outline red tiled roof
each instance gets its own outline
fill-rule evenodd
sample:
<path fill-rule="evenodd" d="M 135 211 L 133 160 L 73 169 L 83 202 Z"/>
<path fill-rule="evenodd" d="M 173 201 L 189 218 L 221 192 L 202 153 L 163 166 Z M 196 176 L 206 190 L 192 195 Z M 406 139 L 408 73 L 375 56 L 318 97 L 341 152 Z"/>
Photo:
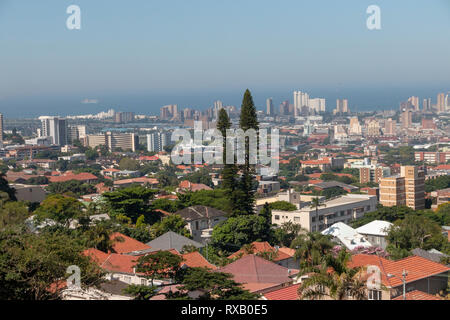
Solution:
<path fill-rule="evenodd" d="M 255 254 L 267 252 L 276 252 L 275 248 L 271 246 L 268 242 L 253 242 L 251 245 L 253 246 L 253 250 L 252 254 Z M 278 261 L 285 260 L 291 258 L 291 256 L 282 251 L 278 251 L 277 254 L 273 258 L 274 261 Z M 244 249 L 240 249 L 240 250 L 234 253 L 227 258 L 231 258 L 230 259 L 239 257 L 240 255 L 244 256 L 248 255 L 245 251 Z"/>
<path fill-rule="evenodd" d="M 406 295 L 406 300 L 443 300 L 442 298 L 435 296 L 429 294 L 418 290 L 413 290 L 415 291 L 407 292 Z M 401 295 L 397 297 L 392 299 L 393 300 L 403 300 L 403 295 Z"/>
<path fill-rule="evenodd" d="M 114 181 L 115 186 L 116 185 L 127 184 L 138 183 L 142 183 L 146 184 L 147 183 L 151 185 L 154 185 L 159 183 L 160 182 L 156 179 L 155 178 L 139 177 L 140 178 L 135 178 L 120 180 Z"/>
<path fill-rule="evenodd" d="M 195 191 L 206 190 L 211 190 L 213 189 L 204 184 L 198 184 L 189 182 L 191 181 L 185 180 L 181 182 L 180 181 L 179 188 L 184 189 L 186 189 L 195 192 Z"/>
<path fill-rule="evenodd" d="M 182 256 L 184 260 L 181 264 L 185 264 L 189 267 L 193 268 L 198 267 L 202 268 L 203 267 L 210 269 L 217 269 L 217 267 L 211 264 L 198 252 L 190 252 L 192 253 L 183 254 Z"/>
<path fill-rule="evenodd" d="M 65 182 L 73 180 L 82 181 L 98 180 L 98 177 L 90 173 L 83 173 L 75 174 L 69 173 L 71 174 L 67 174 L 60 176 L 53 176 L 49 177 L 50 182 L 54 183 L 61 182 Z"/>
<path fill-rule="evenodd" d="M 299 300 L 298 291 L 300 284 L 295 284 L 290 286 L 276 290 L 269 292 L 264 294 L 264 297 L 268 300 L 281 300 L 285 301 L 290 300 Z"/>
<path fill-rule="evenodd" d="M 115 252 L 120 254 L 127 253 L 131 253 L 131 252 L 144 250 L 151 249 L 151 247 L 145 244 L 134 239 L 117 232 L 110 235 L 110 238 L 113 242 L 116 238 L 118 240 L 113 243 L 113 248 Z M 120 241 L 119 237 L 123 239 L 123 241 Z"/>
<path fill-rule="evenodd" d="M 145 161 L 156 161 L 160 159 L 156 156 L 142 156 L 138 158 L 140 159 L 138 160 Z"/>
<path fill-rule="evenodd" d="M 296 250 L 286 247 L 282 247 L 278 249 L 280 250 L 279 251 L 284 253 L 290 256 L 290 257 L 294 257 Z"/>
<path fill-rule="evenodd" d="M 166 216 L 168 216 L 172 215 L 172 214 L 166 211 L 160 209 L 156 209 L 153 211 L 159 212 Z"/>
<path fill-rule="evenodd" d="M 275 284 L 273 285 L 288 283 L 292 282 L 292 280 L 289 276 L 289 269 L 278 265 L 255 255 L 248 255 L 240 259 L 217 270 L 218 271 L 233 274 L 236 282 L 244 284 L 253 284 L 257 283 L 264 284 Z"/>
<path fill-rule="evenodd" d="M 402 273 L 405 269 L 408 273 L 406 279 L 407 283 L 450 271 L 450 268 L 443 265 L 418 256 L 413 256 L 402 259 L 401 260 L 393 261 L 373 255 L 358 254 L 353 256 L 351 262 L 349 263 L 350 267 L 356 267 L 373 265 L 379 267 L 381 272 L 381 280 L 384 285 L 388 287 L 394 287 L 402 285 Z M 388 274 L 396 276 L 388 278 Z"/>
<path fill-rule="evenodd" d="M 310 165 L 315 165 L 330 164 L 330 161 L 328 160 L 308 160 L 304 161 L 301 161 L 301 164 Z"/>

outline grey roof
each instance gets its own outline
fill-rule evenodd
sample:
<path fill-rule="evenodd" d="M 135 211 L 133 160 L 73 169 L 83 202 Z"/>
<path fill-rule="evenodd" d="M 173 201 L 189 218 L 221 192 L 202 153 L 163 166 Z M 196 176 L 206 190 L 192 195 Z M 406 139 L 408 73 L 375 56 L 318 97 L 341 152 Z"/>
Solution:
<path fill-rule="evenodd" d="M 127 288 L 130 285 L 126 283 L 118 280 L 110 280 L 112 281 L 107 281 L 101 284 L 100 286 L 100 290 L 106 293 L 112 294 L 115 295 L 119 295 L 124 296 L 131 297 L 131 295 L 123 292 L 123 290 Z"/>
<path fill-rule="evenodd" d="M 150 252 L 164 250 L 176 249 L 179 252 L 181 252 L 184 246 L 189 245 L 196 246 L 194 247 L 200 248 L 204 246 L 204 245 L 200 243 L 183 236 L 171 231 L 170 231 L 147 243 L 146 244 L 151 247 Z"/>
<path fill-rule="evenodd" d="M 175 214 L 179 215 L 186 220 L 190 221 L 193 220 L 208 218 L 220 217 L 224 217 L 228 214 L 220 210 L 213 208 L 205 206 L 197 205 L 198 206 L 189 207 L 179 211 L 175 213 Z"/>
<path fill-rule="evenodd" d="M 336 187 L 346 188 L 352 190 L 357 190 L 358 188 L 358 187 L 351 185 L 350 185 L 336 181 L 326 181 L 320 183 L 314 184 L 314 186 L 325 189 Z"/>
<path fill-rule="evenodd" d="M 447 256 L 446 254 L 434 252 L 435 251 L 428 251 L 418 248 L 414 249 L 413 248 L 412 252 L 414 255 L 419 256 L 424 258 L 435 262 L 440 263 L 440 262 L 442 258 Z"/>

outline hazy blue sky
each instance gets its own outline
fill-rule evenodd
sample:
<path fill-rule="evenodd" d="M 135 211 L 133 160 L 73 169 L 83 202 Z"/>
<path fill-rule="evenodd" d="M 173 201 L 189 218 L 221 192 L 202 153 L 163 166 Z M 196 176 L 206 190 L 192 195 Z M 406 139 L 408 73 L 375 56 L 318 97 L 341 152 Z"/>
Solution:
<path fill-rule="evenodd" d="M 273 96 L 277 107 L 283 98 L 292 100 L 293 89 L 309 90 L 313 95 L 329 97 L 328 107 L 334 107 L 335 96 L 346 95 L 352 104 L 361 109 L 378 106 L 397 108 L 398 100 L 414 94 L 435 99 L 438 92 L 450 90 L 450 0 L 347 0 L 343 1 L 329 0 L 269 0 L 128 0 L 0 0 L 0 111 L 12 116 L 40 114 L 44 112 L 75 113 L 115 106 L 150 113 L 164 104 L 177 103 L 181 106 L 206 107 L 216 99 L 222 99 L 225 104 L 239 104 L 240 95 L 247 87 L 253 91 L 258 104 L 263 105 L 266 98 Z M 81 7 L 82 30 L 72 32 L 66 28 L 66 7 L 74 3 Z M 382 31 L 369 31 L 366 27 L 366 8 L 372 4 L 381 6 Z M 101 106 L 80 105 L 83 98 L 100 99 Z"/>

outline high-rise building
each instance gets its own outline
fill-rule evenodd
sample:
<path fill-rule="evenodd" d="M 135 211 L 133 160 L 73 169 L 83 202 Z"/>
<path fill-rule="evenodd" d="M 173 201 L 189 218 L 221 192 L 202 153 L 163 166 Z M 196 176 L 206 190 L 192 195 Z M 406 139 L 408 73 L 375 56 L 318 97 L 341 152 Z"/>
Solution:
<path fill-rule="evenodd" d="M 288 115 L 289 113 L 289 101 L 285 101 L 281 103 L 279 109 L 280 110 L 279 114 L 282 115 Z"/>
<path fill-rule="evenodd" d="M 389 119 L 385 121 L 384 134 L 384 135 L 391 136 L 395 136 L 396 134 L 396 124 L 397 122 L 391 118 L 389 118 Z"/>
<path fill-rule="evenodd" d="M 175 118 L 178 118 L 178 109 L 177 105 L 169 105 L 162 107 L 160 110 L 160 116 L 161 120 L 171 120 Z"/>
<path fill-rule="evenodd" d="M 402 128 L 404 128 L 406 129 L 411 127 L 412 125 L 412 111 L 408 109 L 406 109 L 406 110 L 402 112 L 401 117 Z"/>
<path fill-rule="evenodd" d="M 348 104 L 348 100 L 346 99 L 337 99 L 336 104 L 336 108 L 333 112 L 334 114 L 338 114 L 347 113 L 349 112 Z"/>
<path fill-rule="evenodd" d="M 357 117 L 354 117 L 350 119 L 350 127 L 349 131 L 350 135 L 361 135 L 362 133 L 362 128 Z"/>
<path fill-rule="evenodd" d="M 86 126 L 84 125 L 78 125 L 76 126 L 68 126 L 68 143 L 72 144 L 77 140 L 81 140 L 86 137 Z"/>
<path fill-rule="evenodd" d="M 368 182 L 380 183 L 381 178 L 386 177 L 390 175 L 390 168 L 376 165 L 366 165 L 368 166 L 360 167 L 360 183 L 370 183 Z"/>
<path fill-rule="evenodd" d="M 219 100 L 214 102 L 213 113 L 213 117 L 216 119 L 218 119 L 219 111 L 223 108 L 223 104 L 222 101 Z"/>
<path fill-rule="evenodd" d="M 43 116 L 39 118 L 42 126 L 41 134 L 43 137 L 47 136 L 52 138 L 52 144 L 57 145 L 63 146 L 68 144 L 68 136 L 67 123 L 66 119 L 61 119 L 57 117 Z"/>
<path fill-rule="evenodd" d="M 0 147 L 3 147 L 3 131 L 4 123 L 3 114 L 0 114 Z"/>
<path fill-rule="evenodd" d="M 431 111 L 432 107 L 432 105 L 431 98 L 427 98 L 429 99 L 424 99 L 423 102 L 423 111 Z"/>
<path fill-rule="evenodd" d="M 405 205 L 415 210 L 421 210 L 425 208 L 425 191 L 424 187 L 425 175 L 424 171 L 415 166 L 402 166 L 400 176 L 384 177 L 380 179 L 380 203 L 384 206 L 388 207 Z"/>
<path fill-rule="evenodd" d="M 380 125 L 378 121 L 376 120 L 370 120 L 367 125 L 367 135 L 370 136 L 379 136 L 380 134 Z"/>
<path fill-rule="evenodd" d="M 266 101 L 266 113 L 268 116 L 272 116 L 274 115 L 274 111 L 273 100 L 272 98 L 268 98 Z"/>
<path fill-rule="evenodd" d="M 301 91 L 294 91 L 294 116 L 298 116 L 301 111 L 302 113 L 302 110 L 306 110 L 309 112 L 314 111 L 318 113 L 321 112 L 325 112 L 326 108 L 326 100 L 322 98 L 310 98 L 309 94 Z"/>
<path fill-rule="evenodd" d="M 294 91 L 294 116 L 298 117 L 299 112 L 303 106 L 308 106 L 309 108 L 309 95 L 306 93 L 299 91 Z"/>
<path fill-rule="evenodd" d="M 126 123 L 134 121 L 135 118 L 135 114 L 132 112 L 116 112 L 114 118 L 116 123 Z"/>
<path fill-rule="evenodd" d="M 308 108 L 309 106 L 309 111 L 315 111 L 316 113 L 325 112 L 326 108 L 326 100 L 322 98 L 316 98 L 312 99 L 309 99 L 309 103 Z"/>
<path fill-rule="evenodd" d="M 437 97 L 437 112 L 440 113 L 445 112 L 446 110 L 445 94 L 443 93 L 439 93 Z"/>
<path fill-rule="evenodd" d="M 408 99 L 408 103 L 409 101 L 410 103 L 414 108 L 414 110 L 418 111 L 420 108 L 419 101 L 419 97 L 413 96 Z"/>
<path fill-rule="evenodd" d="M 157 152 L 164 151 L 164 147 L 166 147 L 169 143 L 169 139 L 170 139 L 169 135 L 165 132 L 152 132 L 154 133 L 147 134 L 147 150 L 150 152 Z"/>

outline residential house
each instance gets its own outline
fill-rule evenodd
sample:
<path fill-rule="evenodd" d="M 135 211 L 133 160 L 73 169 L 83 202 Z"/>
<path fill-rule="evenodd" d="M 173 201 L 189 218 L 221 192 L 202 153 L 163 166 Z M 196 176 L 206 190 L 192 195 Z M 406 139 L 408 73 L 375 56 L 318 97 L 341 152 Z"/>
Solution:
<path fill-rule="evenodd" d="M 205 238 L 201 236 L 206 232 L 206 236 L 211 233 L 213 228 L 218 224 L 223 221 L 227 220 L 227 214 L 220 210 L 211 207 L 196 205 L 198 206 L 189 207 L 179 211 L 175 213 L 181 216 L 187 223 L 187 227 L 190 232 L 195 242 L 205 243 Z"/>
<path fill-rule="evenodd" d="M 263 293 L 289 286 L 294 282 L 298 270 L 289 269 L 281 266 L 255 255 L 247 255 L 234 262 L 229 264 L 224 267 L 217 269 L 217 271 L 232 274 L 235 282 L 243 284 L 243 287 L 251 292 L 265 294 Z"/>
<path fill-rule="evenodd" d="M 402 297 L 403 291 L 403 273 L 406 272 L 405 283 L 406 281 L 406 292 L 409 293 L 415 291 L 419 291 L 429 295 L 436 295 L 448 289 L 448 279 L 450 268 L 419 256 L 412 256 L 397 261 L 393 261 L 374 255 L 357 254 L 353 256 L 349 266 L 352 267 L 366 267 L 371 266 L 379 270 L 381 285 L 379 289 L 368 289 L 368 296 L 369 300 L 389 300 Z"/>
<path fill-rule="evenodd" d="M 387 240 L 386 240 L 389 230 L 392 225 L 392 223 L 385 221 L 376 220 L 371 222 L 356 229 L 357 233 L 366 237 L 366 238 L 372 245 L 377 246 L 385 250 L 387 246 Z"/>
<path fill-rule="evenodd" d="M 351 251 L 359 247 L 369 248 L 373 246 L 367 239 L 356 231 L 356 230 L 342 222 L 338 222 L 321 232 L 324 235 L 331 235 L 335 241 L 346 248 Z"/>
<path fill-rule="evenodd" d="M 197 248 L 201 248 L 205 246 L 204 245 L 174 232 L 170 231 L 147 243 L 147 245 L 151 247 L 153 251 L 166 250 L 174 249 L 182 253 L 184 246 L 193 246 Z"/>
<path fill-rule="evenodd" d="M 228 257 L 230 259 L 234 259 L 241 258 L 250 254 L 254 254 L 270 260 L 271 261 L 281 266 L 285 267 L 289 269 L 299 269 L 299 262 L 294 259 L 295 250 L 289 248 L 285 248 L 273 247 L 267 242 L 254 242 L 250 244 L 250 251 L 243 248 Z"/>

